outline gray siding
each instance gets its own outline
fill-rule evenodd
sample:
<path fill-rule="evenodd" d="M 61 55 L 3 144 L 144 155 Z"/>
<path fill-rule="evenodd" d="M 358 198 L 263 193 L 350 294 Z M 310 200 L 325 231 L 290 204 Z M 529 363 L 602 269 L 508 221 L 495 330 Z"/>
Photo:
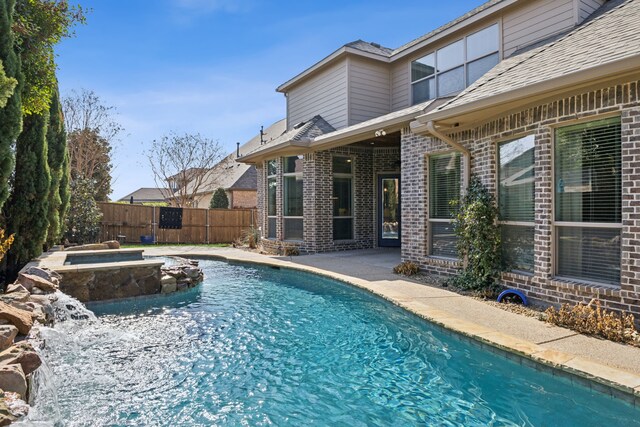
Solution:
<path fill-rule="evenodd" d="M 574 5 L 574 0 L 543 0 L 527 2 L 524 6 L 506 13 L 503 17 L 503 45 L 504 57 L 507 57 L 517 49 L 571 28 L 575 25 L 576 19 Z"/>
<path fill-rule="evenodd" d="M 349 107 L 350 111 L 349 118 L 349 125 L 353 125 L 390 112 L 390 80 L 388 64 L 382 64 L 355 58 L 350 58 L 348 67 L 349 71 Z"/>
<path fill-rule="evenodd" d="M 287 126 L 290 130 L 295 124 L 306 121 L 319 114 L 336 129 L 348 126 L 347 95 L 347 70 L 346 59 L 336 64 L 318 73 L 290 90 L 287 95 Z"/>
<path fill-rule="evenodd" d="M 392 89 L 391 98 L 391 110 L 394 111 L 409 107 L 411 102 L 410 97 L 409 65 L 410 61 L 406 60 L 400 60 L 400 61 L 391 65 L 391 85 Z"/>
<path fill-rule="evenodd" d="M 604 4 L 606 0 L 578 0 L 578 8 L 579 22 L 583 22 L 587 18 L 597 9 Z"/>

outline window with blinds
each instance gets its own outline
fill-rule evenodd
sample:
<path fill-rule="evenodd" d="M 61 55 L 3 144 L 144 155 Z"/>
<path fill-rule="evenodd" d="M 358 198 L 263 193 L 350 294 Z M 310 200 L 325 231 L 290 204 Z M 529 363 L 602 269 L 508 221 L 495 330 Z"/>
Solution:
<path fill-rule="evenodd" d="M 429 156 L 429 213 L 430 235 L 430 255 L 453 258 L 457 258 L 456 244 L 457 240 L 451 223 L 452 209 L 451 200 L 459 200 L 460 194 L 460 153 L 449 153 L 443 155 Z"/>
<path fill-rule="evenodd" d="M 555 136 L 554 158 L 555 172 L 555 199 L 556 275 L 561 277 L 619 285 L 620 279 L 621 201 L 622 197 L 621 178 L 621 119 L 617 117 L 557 129 Z"/>
<path fill-rule="evenodd" d="M 266 163 L 267 177 L 267 214 L 268 218 L 267 227 L 267 238 L 276 238 L 276 194 L 277 186 L 276 173 L 276 160 L 271 160 Z"/>
<path fill-rule="evenodd" d="M 283 159 L 283 217 L 284 239 L 291 240 L 303 240 L 303 156 L 292 156 Z"/>
<path fill-rule="evenodd" d="M 533 134 L 524 137 L 503 143 L 498 146 L 498 160 L 499 164 L 498 177 L 498 202 L 502 239 L 502 259 L 506 270 L 530 273 L 534 272 L 534 244 L 535 180 L 534 165 L 535 139 Z"/>

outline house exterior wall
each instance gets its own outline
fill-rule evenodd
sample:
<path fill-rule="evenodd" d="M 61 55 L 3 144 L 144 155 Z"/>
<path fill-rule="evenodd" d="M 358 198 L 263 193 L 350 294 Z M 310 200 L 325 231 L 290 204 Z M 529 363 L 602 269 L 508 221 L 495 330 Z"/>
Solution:
<path fill-rule="evenodd" d="M 574 0 L 540 0 L 536 1 L 524 2 L 524 6 L 510 10 L 503 15 L 503 47 L 504 57 L 511 55 L 514 51 L 537 41 L 542 40 L 560 32 L 571 29 L 576 23 Z"/>
<path fill-rule="evenodd" d="M 349 98 L 349 125 L 353 125 L 388 113 L 390 112 L 390 94 L 391 90 L 390 81 L 390 76 L 388 64 L 375 61 L 356 58 L 349 58 L 349 80 L 348 84 Z"/>
<path fill-rule="evenodd" d="M 259 225 L 263 231 L 263 243 L 266 248 L 276 252 L 281 250 L 283 246 L 296 246 L 301 252 L 310 253 L 371 248 L 377 245 L 376 224 L 376 179 L 378 173 L 400 172 L 400 148 L 373 148 L 347 146 L 334 149 L 310 153 L 304 156 L 303 171 L 304 216 L 303 223 L 303 241 L 288 241 L 283 239 L 282 228 L 283 219 L 282 214 L 283 195 L 281 189 L 282 174 L 280 167 L 282 160 L 277 158 L 277 231 L 275 239 L 267 239 L 266 192 L 266 178 L 263 164 L 258 170 L 258 184 L 257 201 L 259 213 Z M 353 162 L 354 239 L 333 241 L 333 185 L 332 156 L 350 156 Z"/>
<path fill-rule="evenodd" d="M 231 193 L 230 202 L 230 208 L 255 208 L 257 205 L 257 198 L 256 191 L 252 190 L 234 190 L 230 191 L 230 195 Z"/>
<path fill-rule="evenodd" d="M 309 120 L 316 115 L 320 115 L 337 130 L 348 125 L 348 97 L 347 82 L 348 78 L 347 61 L 343 59 L 318 73 L 291 89 L 287 94 L 287 129 L 291 129 L 298 123 Z"/>
<path fill-rule="evenodd" d="M 587 302 L 596 296 L 608 309 L 628 311 L 640 317 L 640 214 L 640 81 L 630 81 L 602 88 L 580 91 L 564 97 L 554 99 L 480 124 L 472 129 L 448 135 L 471 150 L 471 169 L 491 191 L 496 191 L 497 173 L 496 143 L 525 134 L 535 134 L 535 269 L 532 275 L 504 273 L 502 278 L 506 286 L 521 289 L 532 299 L 556 304 L 565 303 Z M 555 279 L 553 269 L 553 174 L 552 161 L 554 128 L 578 120 L 599 120 L 604 115 L 620 115 L 622 123 L 622 201 L 621 286 L 601 285 Z M 445 145 L 437 140 L 416 135 L 405 129 L 402 136 L 403 218 L 404 234 L 402 252 L 402 259 L 416 261 L 428 271 L 441 274 L 453 274 L 460 266 L 458 261 L 430 257 L 428 253 L 428 174 L 426 158 L 430 154 L 446 149 Z"/>
<path fill-rule="evenodd" d="M 582 22 L 592 14 L 592 13 L 606 2 L 606 0 L 575 0 L 578 4 L 577 3 L 578 15 L 578 22 Z"/>

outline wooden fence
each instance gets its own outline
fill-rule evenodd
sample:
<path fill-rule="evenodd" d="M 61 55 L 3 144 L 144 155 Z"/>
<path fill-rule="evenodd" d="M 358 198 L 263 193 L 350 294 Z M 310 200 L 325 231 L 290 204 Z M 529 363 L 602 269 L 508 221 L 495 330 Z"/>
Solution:
<path fill-rule="evenodd" d="M 141 236 L 155 236 L 156 243 L 190 243 L 195 244 L 218 243 L 230 243 L 241 236 L 242 232 L 249 227 L 256 224 L 257 215 L 255 209 L 213 209 L 183 208 L 182 229 L 159 229 L 158 224 L 160 207 L 110 203 L 98 203 L 103 214 L 100 237 L 102 241 L 121 239 L 128 243 L 140 243 Z"/>

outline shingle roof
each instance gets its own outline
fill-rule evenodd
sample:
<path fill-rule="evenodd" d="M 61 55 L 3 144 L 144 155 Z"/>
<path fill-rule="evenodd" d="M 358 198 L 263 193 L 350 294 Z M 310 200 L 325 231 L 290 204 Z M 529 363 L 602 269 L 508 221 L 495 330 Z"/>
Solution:
<path fill-rule="evenodd" d="M 129 202 L 132 196 L 134 198 L 134 202 L 140 203 L 141 202 L 162 202 L 166 200 L 164 194 L 169 194 L 170 190 L 166 189 L 154 188 L 139 188 L 139 189 L 122 197 L 119 201 Z"/>
<path fill-rule="evenodd" d="M 556 40 L 504 60 L 459 95 L 434 111 L 440 112 L 489 97 L 547 81 L 575 72 L 582 71 L 627 58 L 640 55 L 640 31 L 638 25 L 640 21 L 640 1 L 628 0 L 613 0 L 608 3 L 591 18 L 572 31 Z"/>
<path fill-rule="evenodd" d="M 234 189 L 255 189 L 256 185 L 255 178 L 251 186 L 250 179 L 251 174 L 245 176 L 252 166 L 244 163 L 237 162 L 237 152 L 235 150 L 209 171 L 200 188 L 198 193 L 206 193 L 215 191 L 217 188 Z M 282 119 L 272 124 L 263 131 L 263 142 L 259 133 L 247 142 L 240 146 L 239 151 L 241 157 L 278 138 L 286 128 L 286 119 Z"/>
<path fill-rule="evenodd" d="M 367 42 L 362 40 L 358 40 L 346 44 L 345 47 L 349 47 L 355 49 L 365 52 L 376 54 L 387 57 L 391 56 L 393 49 L 382 46 L 376 43 Z"/>
<path fill-rule="evenodd" d="M 257 171 L 254 165 L 251 165 L 244 173 L 235 183 L 228 188 L 230 190 L 257 190 Z"/>

